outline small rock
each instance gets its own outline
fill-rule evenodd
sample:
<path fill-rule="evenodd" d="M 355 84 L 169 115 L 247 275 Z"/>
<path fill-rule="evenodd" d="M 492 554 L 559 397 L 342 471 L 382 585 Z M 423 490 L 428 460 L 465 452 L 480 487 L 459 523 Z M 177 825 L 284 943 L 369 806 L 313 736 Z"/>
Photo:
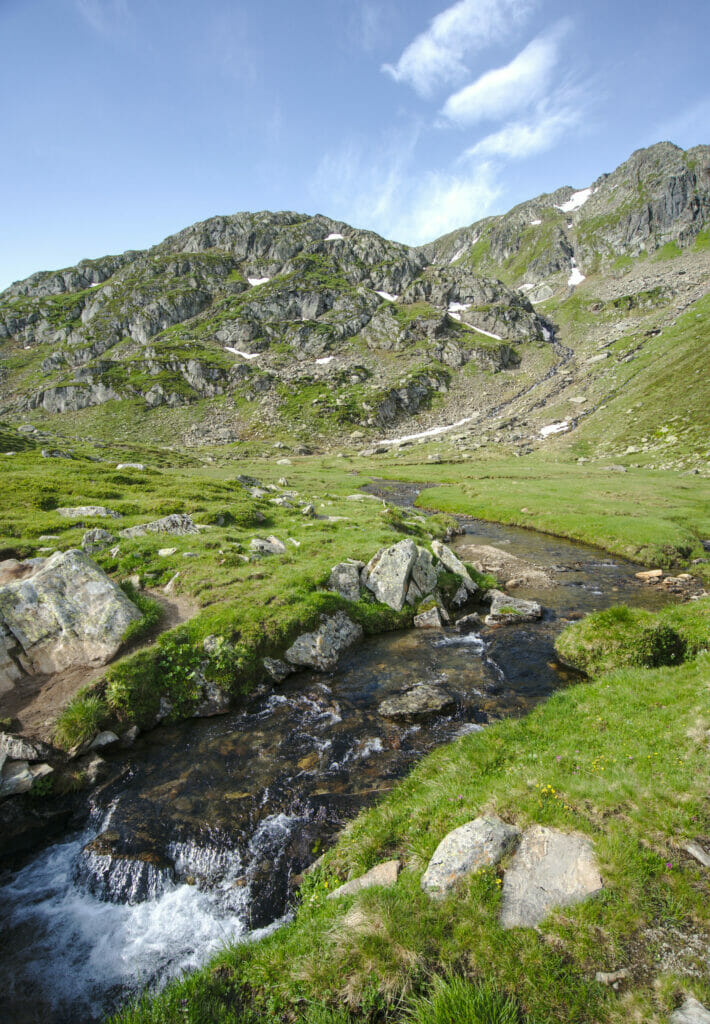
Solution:
<path fill-rule="evenodd" d="M 478 614 L 474 613 L 462 617 L 456 621 L 456 627 L 457 631 L 464 634 L 472 632 L 479 632 L 483 627 L 484 623 Z"/>
<path fill-rule="evenodd" d="M 683 845 L 683 849 L 691 856 L 706 868 L 710 868 L 710 857 L 700 845 L 694 842 L 688 842 Z"/>
<path fill-rule="evenodd" d="M 323 671 L 330 671 L 336 667 L 340 654 L 363 636 L 363 629 L 359 624 L 352 622 L 345 613 L 341 611 L 332 616 L 322 616 L 320 626 L 316 631 L 299 636 L 285 653 L 285 659 L 293 665 L 300 667 L 310 667 Z"/>
<path fill-rule="evenodd" d="M 288 480 L 284 477 L 280 477 L 277 482 L 279 486 L 284 488 L 288 487 Z"/>
<path fill-rule="evenodd" d="M 350 880 L 332 892 L 328 894 L 328 899 L 333 899 L 354 894 L 363 890 L 374 886 L 391 887 L 396 883 L 402 866 L 399 860 L 393 860 L 376 865 L 365 874 L 355 879 Z"/>
<path fill-rule="evenodd" d="M 442 629 L 444 624 L 439 606 L 435 605 L 433 607 L 415 616 L 413 620 L 415 628 L 426 629 Z"/>
<path fill-rule="evenodd" d="M 314 506 L 312 503 L 308 503 L 303 507 L 302 511 L 302 515 L 312 518 L 316 517 L 316 511 Z"/>
<path fill-rule="evenodd" d="M 710 1024 L 710 1011 L 698 1001 L 692 997 L 686 997 L 685 1001 L 682 1006 L 673 1012 L 669 1018 L 670 1024 Z"/>
<path fill-rule="evenodd" d="M 250 542 L 249 548 L 254 553 L 260 555 L 283 554 L 286 550 L 285 544 L 276 537 L 272 535 L 265 539 L 261 538 L 253 538 Z"/>
<path fill-rule="evenodd" d="M 133 745 L 140 734 L 140 730 L 137 725 L 133 725 L 121 735 L 121 747 L 129 747 Z"/>
<path fill-rule="evenodd" d="M 89 750 L 102 750 L 119 743 L 119 738 L 113 731 L 105 730 L 98 733 L 89 745 Z"/>
<path fill-rule="evenodd" d="M 603 886 L 591 841 L 584 836 L 565 833 L 558 830 L 537 825 L 526 831 L 510 866 L 504 876 L 500 923 L 503 928 L 533 927 L 539 924 L 553 908 L 569 906 L 580 902 L 600 892 Z"/>
<path fill-rule="evenodd" d="M 494 815 L 485 815 L 465 824 L 447 834 L 436 849 L 421 879 L 421 888 L 431 896 L 441 897 L 454 887 L 461 878 L 484 867 L 497 865 L 503 857 L 517 846 L 521 834 L 519 829 L 504 822 Z"/>
<path fill-rule="evenodd" d="M 95 528 L 84 533 L 81 542 L 81 547 L 86 553 L 90 555 L 103 550 L 115 542 L 115 537 L 109 532 L 100 528 Z"/>
<path fill-rule="evenodd" d="M 162 548 L 157 551 L 159 557 L 168 557 L 172 556 L 177 553 L 178 548 L 174 547 L 167 548 Z"/>
<path fill-rule="evenodd" d="M 621 969 L 613 972 L 596 972 L 595 979 L 597 982 L 606 986 L 611 986 L 618 987 L 618 983 L 629 978 L 630 974 L 629 969 Z"/>
<path fill-rule="evenodd" d="M 166 594 L 173 594 L 176 590 L 178 581 L 180 577 L 180 573 L 178 570 L 170 580 L 163 588 L 163 592 Z"/>
<path fill-rule="evenodd" d="M 279 659 L 264 658 L 263 663 L 264 667 L 269 675 L 275 682 L 280 683 L 291 674 L 295 671 L 294 667 Z"/>
<path fill-rule="evenodd" d="M 484 622 L 489 625 L 516 623 L 535 621 L 542 617 L 542 606 L 537 602 L 524 600 L 519 598 L 513 598 L 498 590 L 489 590 L 486 597 L 491 599 L 491 609 Z"/>
<path fill-rule="evenodd" d="M 337 593 L 347 600 L 356 601 L 360 599 L 361 588 L 360 583 L 360 568 L 362 563 L 344 562 L 336 564 L 331 571 L 327 585 L 327 589 Z"/>
<path fill-rule="evenodd" d="M 188 514 L 175 513 L 148 523 L 126 528 L 120 531 L 120 537 L 131 538 L 140 537 L 150 533 L 164 533 L 178 535 L 197 534 L 200 529 Z"/>
<path fill-rule="evenodd" d="M 76 519 L 80 518 L 99 517 L 105 517 L 120 518 L 120 513 L 102 506 L 79 506 L 77 507 L 62 507 L 55 509 L 55 512 L 62 517 Z"/>
<path fill-rule="evenodd" d="M 653 569 L 635 573 L 635 578 L 645 582 L 654 582 L 663 578 L 663 569 Z"/>
<path fill-rule="evenodd" d="M 117 464 L 117 470 L 134 469 L 134 470 L 145 471 L 145 464 L 128 462 L 126 463 L 121 463 Z"/>
<path fill-rule="evenodd" d="M 379 706 L 379 712 L 383 717 L 398 720 L 416 720 L 453 710 L 456 702 L 450 693 L 438 686 L 427 683 L 419 683 L 403 694 L 386 699 Z"/>
<path fill-rule="evenodd" d="M 288 458 L 281 458 L 277 460 L 276 459 L 276 464 L 279 465 L 291 465 L 292 461 Z"/>

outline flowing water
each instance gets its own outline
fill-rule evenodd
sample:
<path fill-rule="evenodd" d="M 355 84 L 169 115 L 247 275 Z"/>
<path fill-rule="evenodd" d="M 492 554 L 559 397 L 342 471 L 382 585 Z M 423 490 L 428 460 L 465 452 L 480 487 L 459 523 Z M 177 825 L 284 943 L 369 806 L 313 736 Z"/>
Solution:
<path fill-rule="evenodd" d="M 541 622 L 462 636 L 454 632 L 403 631 L 371 638 L 347 651 L 334 673 L 297 673 L 284 685 L 254 695 L 245 710 L 216 718 L 161 727 L 143 736 L 129 752 L 109 758 L 113 774 L 93 795 L 86 830 L 46 849 L 0 883 L 4 953 L 0 961 L 1 1017 L 16 1024 L 91 1022 L 144 987 L 159 986 L 171 977 L 203 963 L 224 943 L 256 937 L 286 914 L 296 877 L 360 809 L 380 797 L 429 750 L 499 718 L 523 713 L 556 689 L 580 678 L 556 663 L 553 643 L 566 617 L 624 602 L 657 606 L 665 596 L 633 580 L 634 566 L 580 545 L 523 530 L 467 520 L 464 535 L 455 542 L 464 557 L 467 543 L 493 544 L 549 570 L 554 585 L 538 590 L 516 588 L 516 596 L 536 598 L 547 609 Z M 452 698 L 445 713 L 419 720 L 391 721 L 378 712 L 381 702 L 422 682 L 437 684 Z"/>

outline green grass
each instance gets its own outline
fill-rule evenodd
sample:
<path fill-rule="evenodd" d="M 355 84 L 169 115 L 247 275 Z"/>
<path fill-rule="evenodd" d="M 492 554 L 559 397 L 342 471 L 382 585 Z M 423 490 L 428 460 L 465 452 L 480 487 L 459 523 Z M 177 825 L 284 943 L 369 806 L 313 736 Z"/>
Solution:
<path fill-rule="evenodd" d="M 124 1024 L 163 1024 L 187 1018 L 195 1022 L 319 1020 L 402 1022 L 419 1012 L 421 1021 L 475 1020 L 477 1001 L 488 1011 L 508 1015 L 481 1019 L 590 1024 L 621 1024 L 633 1020 L 659 1024 L 688 990 L 708 1001 L 710 978 L 686 946 L 686 933 L 710 934 L 710 889 L 706 872 L 681 852 L 682 841 L 707 834 L 710 818 L 706 784 L 709 656 L 673 668 L 620 670 L 558 693 L 524 719 L 501 722 L 432 753 L 377 806 L 352 821 L 309 883 L 294 922 L 258 943 L 229 948 L 207 967 L 115 1017 Z M 497 922 L 500 899 L 499 873 L 490 868 L 470 877 L 444 901 L 432 901 L 420 891 L 419 877 L 438 842 L 448 831 L 486 810 L 524 827 L 532 822 L 584 833 L 593 840 L 605 887 L 600 898 L 552 915 L 537 930 L 501 930 Z M 326 900 L 331 886 L 390 857 L 400 857 L 405 867 L 395 888 L 367 890 L 353 899 Z M 594 982 L 594 972 L 614 970 L 623 965 L 631 972 L 627 985 L 618 993 Z M 684 949 L 697 975 L 679 975 L 660 953 L 665 942 L 682 958 Z M 354 902 L 363 916 L 357 928 L 347 928 L 343 918 Z"/>
<path fill-rule="evenodd" d="M 590 674 L 594 674 L 622 666 L 672 664 L 697 656 L 700 651 L 710 648 L 710 599 L 705 599 L 681 605 L 670 605 L 657 613 L 619 606 L 589 615 L 566 629 L 557 639 L 556 649 L 564 661 Z"/>
<path fill-rule="evenodd" d="M 108 710 L 105 703 L 98 694 L 84 691 L 77 693 L 60 714 L 56 724 L 55 733 L 55 739 L 59 746 L 67 750 L 92 738 L 102 728 L 108 717 Z"/>

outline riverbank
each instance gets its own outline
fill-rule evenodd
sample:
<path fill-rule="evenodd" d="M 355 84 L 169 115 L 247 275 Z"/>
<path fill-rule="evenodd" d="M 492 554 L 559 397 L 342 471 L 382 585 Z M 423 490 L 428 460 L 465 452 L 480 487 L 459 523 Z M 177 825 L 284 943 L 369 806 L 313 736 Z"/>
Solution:
<path fill-rule="evenodd" d="M 621 669 L 554 695 L 524 719 L 503 721 L 433 752 L 377 806 L 358 817 L 306 881 L 295 920 L 265 940 L 228 949 L 207 968 L 114 1018 L 115 1024 L 151 1024 L 188 1019 L 192 1022 L 302 1021 L 337 1024 L 353 1021 L 404 1021 L 412 998 L 427 998 L 435 979 L 455 975 L 469 986 L 505 995 L 510 1009 L 480 1018 L 492 1021 L 626 1022 L 635 1019 L 658 1024 L 691 992 L 707 1005 L 710 994 L 710 875 L 684 847 L 690 842 L 709 843 L 710 815 L 707 792 L 710 656 L 705 652 L 677 667 Z M 596 899 L 552 914 L 537 928 L 502 929 L 498 923 L 500 870 L 490 868 L 468 877 L 443 901 L 433 901 L 420 890 L 420 876 L 445 833 L 487 811 L 521 827 L 535 823 L 585 835 L 593 842 L 605 888 Z M 340 882 L 394 857 L 405 866 L 395 886 L 335 900 L 326 897 Z M 623 971 L 613 988 L 595 976 Z"/>

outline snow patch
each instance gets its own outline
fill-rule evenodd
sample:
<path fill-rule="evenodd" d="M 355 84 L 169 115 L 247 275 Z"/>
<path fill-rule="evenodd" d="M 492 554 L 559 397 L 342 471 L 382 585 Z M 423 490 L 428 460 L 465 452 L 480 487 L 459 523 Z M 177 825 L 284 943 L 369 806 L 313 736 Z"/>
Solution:
<path fill-rule="evenodd" d="M 468 304 L 456 302 L 451 302 L 448 306 L 448 313 L 457 313 L 464 312 L 471 308 L 472 304 L 468 302 Z"/>
<path fill-rule="evenodd" d="M 464 255 L 467 247 L 465 245 L 459 249 L 453 256 L 448 263 L 452 264 Z"/>
<path fill-rule="evenodd" d="M 570 213 L 575 211 L 581 207 L 589 198 L 593 193 L 592 187 L 589 187 L 573 193 L 569 200 L 564 203 L 557 206 L 559 210 L 565 213 Z"/>
<path fill-rule="evenodd" d="M 538 226 L 542 224 L 542 220 L 540 219 L 535 219 L 530 222 L 531 226 Z"/>
<path fill-rule="evenodd" d="M 469 328 L 478 333 L 488 337 L 495 340 L 502 341 L 501 336 L 485 330 L 470 324 L 464 324 Z"/>
<path fill-rule="evenodd" d="M 575 258 L 571 257 L 571 273 L 568 279 L 568 286 L 573 287 L 582 283 L 586 278 L 577 267 Z"/>
<path fill-rule="evenodd" d="M 326 357 L 321 357 L 316 359 L 315 361 L 317 365 L 326 365 L 330 363 L 336 357 L 332 356 L 328 356 Z"/>
<path fill-rule="evenodd" d="M 466 417 L 452 424 L 431 428 L 425 431 L 392 439 L 384 439 L 378 442 L 378 444 L 385 445 L 396 445 L 405 442 L 430 437 L 437 436 L 462 426 L 477 418 L 479 414 L 477 413 L 471 416 Z"/>
<path fill-rule="evenodd" d="M 396 302 L 400 296 L 394 295 L 388 292 L 384 291 L 376 290 L 375 293 L 383 299 L 390 302 Z"/>
<path fill-rule="evenodd" d="M 254 278 L 248 277 L 247 280 L 250 285 L 254 287 L 264 284 L 270 281 L 269 277 L 258 278 Z"/>
<path fill-rule="evenodd" d="M 566 432 L 570 427 L 569 421 L 565 420 L 555 422 L 540 429 L 540 435 L 543 437 L 547 437 L 556 434 Z"/>
<path fill-rule="evenodd" d="M 258 358 L 259 353 L 248 353 L 229 346 L 225 346 L 225 350 L 244 358 L 250 360 Z"/>
<path fill-rule="evenodd" d="M 323 240 L 327 241 L 344 240 L 344 236 L 339 233 L 331 233 Z"/>

